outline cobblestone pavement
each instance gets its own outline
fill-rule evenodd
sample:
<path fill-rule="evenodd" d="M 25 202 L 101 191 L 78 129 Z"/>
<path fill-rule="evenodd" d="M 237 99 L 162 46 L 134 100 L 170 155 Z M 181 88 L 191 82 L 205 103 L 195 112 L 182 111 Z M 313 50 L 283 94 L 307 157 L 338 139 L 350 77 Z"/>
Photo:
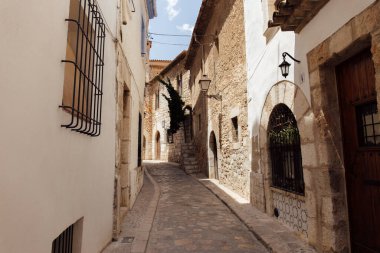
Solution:
<path fill-rule="evenodd" d="M 156 210 L 159 194 L 159 188 L 154 181 L 151 180 L 149 175 L 144 175 L 144 184 L 140 192 L 132 209 L 127 214 L 123 221 L 121 229 L 122 230 L 118 241 L 111 243 L 102 253 L 141 253 L 145 252 L 146 246 Z"/>
<path fill-rule="evenodd" d="M 253 252 L 257 253 L 268 252 L 260 242 L 250 233 L 245 225 L 213 194 L 195 179 L 191 176 L 187 175 L 175 165 L 166 163 L 158 164 L 147 164 L 147 169 L 161 188 L 161 196 L 159 200 L 155 217 L 146 250 L 147 253 L 184 253 L 191 252 L 204 253 L 208 252 L 212 253 L 229 252 Z"/>

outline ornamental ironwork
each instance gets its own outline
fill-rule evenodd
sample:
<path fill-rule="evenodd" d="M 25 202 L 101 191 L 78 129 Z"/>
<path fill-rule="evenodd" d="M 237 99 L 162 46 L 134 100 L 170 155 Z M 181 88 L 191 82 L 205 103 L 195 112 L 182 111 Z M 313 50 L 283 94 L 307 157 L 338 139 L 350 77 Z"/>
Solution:
<path fill-rule="evenodd" d="M 279 104 L 274 107 L 269 119 L 268 134 L 270 157 L 272 177 L 272 187 L 278 188 L 290 192 L 302 195 L 304 195 L 304 184 L 302 166 L 302 160 L 300 144 L 300 136 L 296 120 L 291 110 L 284 104 Z"/>

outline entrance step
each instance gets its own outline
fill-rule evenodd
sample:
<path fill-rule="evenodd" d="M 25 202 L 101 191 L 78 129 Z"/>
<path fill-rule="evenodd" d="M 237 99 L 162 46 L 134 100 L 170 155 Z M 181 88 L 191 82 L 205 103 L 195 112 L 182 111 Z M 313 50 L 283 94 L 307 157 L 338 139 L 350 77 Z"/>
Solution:
<path fill-rule="evenodd" d="M 183 143 L 181 148 L 181 166 L 184 171 L 188 174 L 195 174 L 199 172 L 198 162 L 196 157 L 195 154 L 196 149 L 193 143 Z"/>

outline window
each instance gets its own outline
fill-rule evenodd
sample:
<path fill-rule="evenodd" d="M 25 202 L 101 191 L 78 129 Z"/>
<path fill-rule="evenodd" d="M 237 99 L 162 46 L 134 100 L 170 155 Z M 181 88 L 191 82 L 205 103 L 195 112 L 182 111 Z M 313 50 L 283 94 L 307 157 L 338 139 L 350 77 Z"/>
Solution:
<path fill-rule="evenodd" d="M 359 145 L 368 147 L 369 146 L 380 146 L 380 115 L 378 111 L 376 101 L 362 105 L 356 106 L 356 112 L 358 123 L 358 131 Z"/>
<path fill-rule="evenodd" d="M 183 76 L 182 73 L 179 75 L 177 75 L 177 90 L 180 96 L 182 96 L 182 80 Z"/>
<path fill-rule="evenodd" d="M 60 107 L 71 114 L 71 122 L 62 126 L 72 130 L 92 136 L 99 136 L 101 131 L 101 113 L 103 89 L 104 48 L 105 40 L 105 26 L 96 4 L 90 0 L 85 0 L 80 2 L 77 0 L 71 0 L 70 5 L 69 18 L 65 20 L 68 22 L 68 31 L 66 53 L 66 59 L 61 62 L 65 62 L 65 68 L 62 105 Z"/>
<path fill-rule="evenodd" d="M 238 131 L 238 118 L 237 116 L 232 118 L 231 117 L 232 127 L 232 141 L 234 142 L 238 142 L 239 138 Z"/>
<path fill-rule="evenodd" d="M 155 98 L 155 109 L 159 109 L 160 101 L 160 96 L 159 91 L 160 90 L 156 91 Z"/>
<path fill-rule="evenodd" d="M 141 53 L 143 57 L 146 53 L 147 37 L 146 27 L 144 18 L 142 16 L 141 19 Z"/>
<path fill-rule="evenodd" d="M 83 225 L 83 217 L 76 222 L 68 227 L 56 238 L 54 240 L 52 243 L 51 250 L 52 253 L 77 253 L 81 252 L 82 239 Z"/>
<path fill-rule="evenodd" d="M 138 131 L 138 160 L 137 162 L 139 168 L 142 164 L 142 116 L 140 112 L 139 114 Z"/>
<path fill-rule="evenodd" d="M 57 253 L 72 252 L 73 246 L 73 240 L 74 228 L 74 224 L 70 226 L 64 231 L 53 241 L 52 248 L 52 253 Z"/>
<path fill-rule="evenodd" d="M 294 116 L 290 109 L 284 104 L 280 104 L 275 106 L 269 118 L 268 134 L 270 158 L 272 171 L 272 186 L 287 191 L 303 195 L 304 193 L 304 184 L 302 166 L 302 161 L 300 143 L 300 137 L 296 121 Z"/>

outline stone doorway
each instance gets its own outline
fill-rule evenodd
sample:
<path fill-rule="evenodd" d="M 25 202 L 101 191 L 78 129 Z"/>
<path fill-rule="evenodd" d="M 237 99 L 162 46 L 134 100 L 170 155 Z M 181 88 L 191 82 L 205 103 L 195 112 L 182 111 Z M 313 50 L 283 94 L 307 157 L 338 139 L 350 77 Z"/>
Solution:
<path fill-rule="evenodd" d="M 157 132 L 156 135 L 156 139 L 155 137 L 156 143 L 156 160 L 160 160 L 161 158 L 161 149 L 160 132 Z"/>
<path fill-rule="evenodd" d="M 345 170 L 346 176 L 347 198 L 349 214 L 351 241 L 351 246 L 352 252 L 358 253 L 377 252 L 380 248 L 380 220 L 377 216 L 380 212 L 380 114 L 378 110 L 376 95 L 375 78 L 375 71 L 371 53 L 369 48 L 368 48 L 336 66 L 336 74 L 340 106 Z"/>
<path fill-rule="evenodd" d="M 185 141 L 186 143 L 190 143 L 191 142 L 193 138 L 192 121 L 192 109 L 190 106 L 186 106 L 184 110 L 185 114 L 184 127 L 185 137 Z"/>
<path fill-rule="evenodd" d="M 218 174 L 218 159 L 217 144 L 216 137 L 214 131 L 212 131 L 210 135 L 209 142 L 209 166 L 208 177 L 211 178 L 219 179 Z"/>

